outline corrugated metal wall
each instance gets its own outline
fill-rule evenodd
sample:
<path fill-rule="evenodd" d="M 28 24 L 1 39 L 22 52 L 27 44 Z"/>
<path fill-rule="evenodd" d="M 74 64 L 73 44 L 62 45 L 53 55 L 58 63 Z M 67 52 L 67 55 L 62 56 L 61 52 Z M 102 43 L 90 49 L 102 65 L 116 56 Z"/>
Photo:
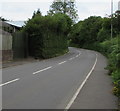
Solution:
<path fill-rule="evenodd" d="M 8 60 L 12 60 L 13 59 L 12 46 L 12 38 L 11 34 L 0 29 L 1 30 L 0 33 L 1 31 L 0 36 L 0 44 L 1 42 L 0 47 L 0 52 L 2 56 L 0 56 L 0 60 L 2 61 L 3 60 L 7 61 Z"/>
<path fill-rule="evenodd" d="M 26 58 L 28 55 L 28 38 L 27 34 L 26 34 L 22 32 L 15 32 L 13 35 L 13 59 L 20 58 Z"/>

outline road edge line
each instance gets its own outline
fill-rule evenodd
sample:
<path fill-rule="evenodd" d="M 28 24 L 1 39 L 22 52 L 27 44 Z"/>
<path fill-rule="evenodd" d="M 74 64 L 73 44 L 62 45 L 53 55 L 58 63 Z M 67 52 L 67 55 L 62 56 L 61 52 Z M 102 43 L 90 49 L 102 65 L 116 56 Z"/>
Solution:
<path fill-rule="evenodd" d="M 92 73 L 97 63 L 98 59 L 97 58 L 97 53 L 96 56 L 95 62 L 92 68 L 89 73 L 88 73 L 86 77 L 80 86 L 77 90 L 75 94 L 74 94 L 72 98 L 65 108 L 65 110 L 63 111 L 65 111 L 69 110 L 71 106 L 75 100 L 82 89 L 90 76 Z"/>

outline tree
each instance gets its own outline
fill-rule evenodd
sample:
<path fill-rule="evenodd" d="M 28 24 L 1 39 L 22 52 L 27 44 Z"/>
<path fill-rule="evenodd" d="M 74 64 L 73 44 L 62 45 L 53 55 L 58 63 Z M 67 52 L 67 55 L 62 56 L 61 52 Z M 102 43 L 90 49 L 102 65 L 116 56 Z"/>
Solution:
<path fill-rule="evenodd" d="M 72 23 L 71 19 L 67 15 L 59 13 L 52 15 L 51 17 L 50 15 L 44 16 L 40 16 L 34 15 L 36 16 L 32 18 L 27 21 L 25 27 L 24 25 L 23 31 L 27 33 L 28 35 L 28 39 L 29 55 L 34 57 L 37 58 L 48 58 L 52 57 L 57 56 L 66 52 L 67 50 L 68 52 L 67 36 L 71 27 L 71 23 Z"/>
<path fill-rule="evenodd" d="M 5 21 L 6 21 L 8 20 L 2 17 L 0 17 L 0 20 Z"/>
<path fill-rule="evenodd" d="M 116 11 L 113 16 L 113 26 L 114 36 L 118 35 L 120 32 L 120 11 Z"/>
<path fill-rule="evenodd" d="M 61 0 L 57 1 L 59 0 L 55 0 L 50 7 L 50 10 L 48 12 L 49 15 L 54 15 L 56 13 L 62 13 L 67 15 L 75 22 L 78 18 L 77 10 L 76 9 L 75 2 L 72 0 Z"/>
<path fill-rule="evenodd" d="M 42 16 L 40 9 L 36 10 L 38 11 L 34 11 L 32 18 L 34 18 L 36 16 Z"/>
<path fill-rule="evenodd" d="M 72 43 L 77 44 L 81 47 L 82 47 L 86 48 L 88 44 L 89 45 L 93 43 L 97 42 L 97 35 L 102 26 L 102 18 L 98 16 L 99 17 L 93 16 L 89 17 L 88 19 L 86 19 L 83 21 L 78 22 L 77 24 L 73 25 L 72 29 L 70 33 L 70 38 L 72 42 Z"/>

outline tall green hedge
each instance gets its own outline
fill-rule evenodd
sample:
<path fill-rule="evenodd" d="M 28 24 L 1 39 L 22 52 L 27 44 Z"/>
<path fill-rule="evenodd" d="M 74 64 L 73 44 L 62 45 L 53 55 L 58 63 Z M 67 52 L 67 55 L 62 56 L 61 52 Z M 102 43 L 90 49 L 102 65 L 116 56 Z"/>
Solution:
<path fill-rule="evenodd" d="M 48 58 L 56 56 L 64 53 L 68 50 L 67 37 L 69 31 L 72 23 L 72 21 L 68 16 L 64 14 L 59 13 L 52 16 L 42 16 L 38 15 L 31 19 L 27 22 L 25 28 L 24 26 L 24 31 L 28 33 L 29 37 L 29 54 L 32 56 L 40 58 Z"/>

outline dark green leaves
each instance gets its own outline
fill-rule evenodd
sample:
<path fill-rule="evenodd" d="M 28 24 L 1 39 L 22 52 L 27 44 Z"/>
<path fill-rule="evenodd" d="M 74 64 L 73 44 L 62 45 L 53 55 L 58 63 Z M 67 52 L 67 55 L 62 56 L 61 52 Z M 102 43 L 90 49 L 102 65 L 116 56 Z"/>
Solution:
<path fill-rule="evenodd" d="M 62 53 L 65 53 L 68 49 L 67 38 L 68 40 L 67 36 L 69 32 L 71 27 L 72 21 L 67 15 L 59 13 L 57 13 L 52 16 L 48 15 L 49 16 L 41 16 L 37 15 L 35 16 L 27 22 L 25 28 L 24 26 L 24 31 L 28 33 L 29 37 L 29 51 L 30 55 L 35 57 L 37 58 L 41 57 L 44 58 L 48 58 L 56 56 Z"/>
<path fill-rule="evenodd" d="M 67 15 L 75 22 L 78 18 L 77 10 L 76 9 L 75 2 L 73 2 L 70 0 L 66 0 L 62 1 L 64 0 L 60 0 L 58 1 L 54 1 L 50 7 L 50 9 L 48 13 L 49 15 L 53 15 L 57 13 L 62 13 Z"/>

